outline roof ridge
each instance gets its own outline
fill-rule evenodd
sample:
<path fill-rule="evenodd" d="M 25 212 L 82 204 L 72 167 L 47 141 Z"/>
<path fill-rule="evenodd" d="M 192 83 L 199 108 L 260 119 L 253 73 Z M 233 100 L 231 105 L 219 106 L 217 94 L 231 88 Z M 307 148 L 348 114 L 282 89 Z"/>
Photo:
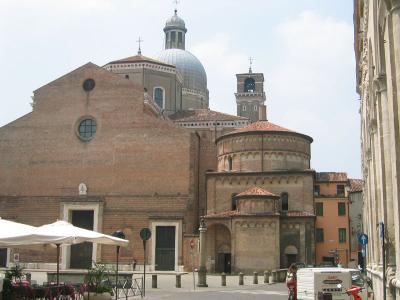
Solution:
<path fill-rule="evenodd" d="M 257 186 L 253 186 L 244 191 L 245 192 L 240 193 L 234 197 L 252 196 L 263 196 L 276 197 L 280 197 L 263 188 Z"/>

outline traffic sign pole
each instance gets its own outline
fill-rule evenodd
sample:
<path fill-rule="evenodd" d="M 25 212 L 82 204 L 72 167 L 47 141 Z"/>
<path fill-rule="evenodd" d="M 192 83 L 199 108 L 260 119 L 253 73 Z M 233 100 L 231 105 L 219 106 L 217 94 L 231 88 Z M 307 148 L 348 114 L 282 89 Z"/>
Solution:
<path fill-rule="evenodd" d="M 358 239 L 360 246 L 361 244 L 362 250 L 363 263 L 363 267 L 362 269 L 363 273 L 365 273 L 366 263 L 366 246 L 368 243 L 368 235 L 367 235 L 364 233 L 363 233 L 359 235 Z"/>
<path fill-rule="evenodd" d="M 146 228 L 142 228 L 140 232 L 140 236 L 143 242 L 144 256 L 144 261 L 143 280 L 143 296 L 145 296 L 145 291 L 146 273 L 146 263 L 147 257 L 146 252 L 146 244 L 147 240 L 149 240 L 151 236 L 151 232 L 150 229 Z"/>
<path fill-rule="evenodd" d="M 146 242 L 148 241 L 144 240 L 143 241 L 144 257 L 144 267 L 143 284 L 143 296 L 145 296 L 145 292 L 146 278 L 146 259 L 147 261 L 146 252 Z"/>

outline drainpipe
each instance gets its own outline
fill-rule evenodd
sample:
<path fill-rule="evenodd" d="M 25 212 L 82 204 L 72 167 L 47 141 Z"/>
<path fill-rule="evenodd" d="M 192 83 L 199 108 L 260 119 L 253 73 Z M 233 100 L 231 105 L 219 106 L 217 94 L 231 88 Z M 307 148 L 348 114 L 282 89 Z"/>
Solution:
<path fill-rule="evenodd" d="M 194 225 L 193 229 L 197 229 L 199 225 L 198 220 L 199 222 L 200 212 L 200 196 L 199 198 L 200 190 L 200 143 L 201 141 L 199 133 L 196 130 L 195 134 L 197 138 L 198 142 L 197 149 L 197 186 L 196 190 L 197 204 L 197 214 L 195 226 Z"/>

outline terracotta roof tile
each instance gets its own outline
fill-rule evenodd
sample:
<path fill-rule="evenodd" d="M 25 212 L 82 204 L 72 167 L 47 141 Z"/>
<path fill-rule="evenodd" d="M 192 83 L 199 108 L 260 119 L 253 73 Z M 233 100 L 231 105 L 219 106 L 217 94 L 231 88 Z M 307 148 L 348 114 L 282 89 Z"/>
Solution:
<path fill-rule="evenodd" d="M 236 197 L 255 196 L 278 197 L 278 198 L 280 197 L 264 189 L 254 186 L 256 187 L 252 187 L 241 193 L 235 196 Z"/>
<path fill-rule="evenodd" d="M 249 119 L 244 117 L 236 116 L 223 113 L 215 111 L 208 109 L 196 109 L 192 110 L 179 111 L 168 117 L 172 120 L 179 122 L 205 121 L 220 121 L 241 120 L 245 121 Z"/>
<path fill-rule="evenodd" d="M 363 191 L 364 181 L 360 179 L 349 179 L 350 191 L 349 189 L 350 194 L 352 192 L 361 192 Z"/>
<path fill-rule="evenodd" d="M 256 122 L 251 124 L 243 128 L 237 130 L 234 132 L 241 132 L 260 131 L 269 131 L 288 132 L 293 132 L 293 131 L 272 123 L 268 121 L 258 121 Z"/>
<path fill-rule="evenodd" d="M 317 172 L 316 175 L 316 181 L 323 182 L 338 182 L 347 181 L 347 173 L 341 172 Z"/>
<path fill-rule="evenodd" d="M 155 63 L 157 64 L 175 68 L 175 66 L 174 65 L 170 65 L 160 61 L 155 60 L 151 58 L 141 55 L 137 54 L 139 55 L 132 56 L 118 60 L 110 62 L 107 64 L 112 64 L 125 63 L 148 62 Z"/>

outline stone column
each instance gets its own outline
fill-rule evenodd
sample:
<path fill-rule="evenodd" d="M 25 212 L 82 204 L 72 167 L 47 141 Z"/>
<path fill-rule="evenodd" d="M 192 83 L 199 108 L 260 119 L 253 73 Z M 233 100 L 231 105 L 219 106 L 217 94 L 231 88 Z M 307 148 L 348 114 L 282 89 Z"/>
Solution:
<path fill-rule="evenodd" d="M 395 252 L 395 262 L 388 264 L 388 271 L 396 266 L 396 271 L 388 272 L 387 282 L 391 282 L 393 277 L 400 281 L 400 232 L 399 228 L 400 224 L 399 218 L 400 208 L 399 204 L 400 178 L 400 148 L 397 142 L 400 136 L 399 127 L 400 101 L 400 50 L 398 46 L 400 42 L 400 0 L 387 1 L 391 4 L 387 17 L 387 28 L 388 36 L 386 46 L 390 49 L 386 49 L 386 55 L 387 87 L 388 99 L 393 101 L 388 109 L 392 114 L 390 120 L 392 142 L 391 155 L 392 160 L 391 164 L 392 170 L 392 194 L 393 196 L 391 205 L 388 209 L 387 214 L 393 218 L 393 228 L 390 233 L 388 227 L 388 234 L 394 236 L 391 242 L 394 244 L 389 249 L 389 258 L 391 255 L 390 251 Z M 390 295 L 389 290 L 387 290 L 387 295 Z"/>
<path fill-rule="evenodd" d="M 302 262 L 306 263 L 306 247 L 307 247 L 306 243 L 305 234 L 306 234 L 305 223 L 299 223 L 300 242 L 299 257 L 299 261 Z"/>
<path fill-rule="evenodd" d="M 200 222 L 200 226 L 199 230 L 200 234 L 200 264 L 198 272 L 198 282 L 197 286 L 200 287 L 208 287 L 206 277 L 207 270 L 206 269 L 206 235 L 207 228 L 204 219 L 202 218 Z"/>

